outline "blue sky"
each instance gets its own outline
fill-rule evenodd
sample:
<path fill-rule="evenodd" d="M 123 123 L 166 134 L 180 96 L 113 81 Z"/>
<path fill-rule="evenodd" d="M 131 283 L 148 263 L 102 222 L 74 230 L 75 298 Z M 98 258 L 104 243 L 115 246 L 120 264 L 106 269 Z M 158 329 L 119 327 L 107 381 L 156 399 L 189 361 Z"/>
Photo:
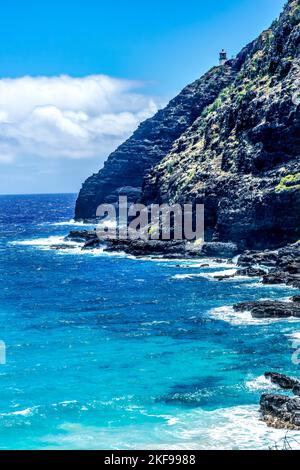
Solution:
<path fill-rule="evenodd" d="M 109 2 L 100 0 L 28 1 L 15 0 L 1 4 L 0 55 L 0 193 L 63 192 L 77 191 L 84 178 L 101 167 L 106 154 L 129 135 L 140 120 L 152 114 L 156 108 L 173 96 L 185 85 L 198 77 L 217 62 L 219 49 L 224 48 L 233 56 L 247 43 L 253 39 L 277 17 L 284 4 L 285 0 L 167 0 L 143 2 L 135 0 Z M 68 76 L 61 82 L 60 75 Z"/>

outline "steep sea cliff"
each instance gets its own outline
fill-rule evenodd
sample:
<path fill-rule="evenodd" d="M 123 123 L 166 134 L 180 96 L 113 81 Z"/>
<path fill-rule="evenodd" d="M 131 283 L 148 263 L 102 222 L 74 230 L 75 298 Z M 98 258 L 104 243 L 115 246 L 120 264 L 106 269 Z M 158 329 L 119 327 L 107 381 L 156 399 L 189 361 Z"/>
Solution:
<path fill-rule="evenodd" d="M 300 239 L 300 122 L 299 118 L 300 48 L 300 9 L 298 0 L 289 0 L 281 16 L 253 42 L 244 48 L 238 56 L 224 65 L 214 68 L 201 78 L 187 87 L 162 110 L 141 125 L 136 132 L 109 157 L 103 169 L 88 179 L 83 185 L 76 203 L 76 219 L 95 218 L 96 206 L 103 202 L 116 202 L 119 194 L 128 194 L 130 201 L 139 200 L 146 203 L 159 202 L 185 202 L 191 200 L 205 205 L 206 241 L 232 241 L 238 244 L 240 249 L 253 248 L 274 248 Z"/>

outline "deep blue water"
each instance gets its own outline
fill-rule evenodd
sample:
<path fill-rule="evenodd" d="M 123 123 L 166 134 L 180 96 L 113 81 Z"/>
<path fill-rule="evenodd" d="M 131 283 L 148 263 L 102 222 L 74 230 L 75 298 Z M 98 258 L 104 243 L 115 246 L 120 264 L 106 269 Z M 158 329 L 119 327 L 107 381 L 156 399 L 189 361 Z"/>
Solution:
<path fill-rule="evenodd" d="M 291 362 L 292 340 L 300 330 L 300 323 L 288 321 L 253 323 L 247 315 L 233 314 L 230 308 L 213 312 L 216 308 L 230 306 L 239 301 L 263 298 L 281 298 L 293 295 L 298 291 L 280 286 L 262 286 L 257 279 L 238 279 L 219 282 L 211 277 L 214 272 L 235 268 L 231 265 L 211 263 L 210 268 L 200 268 L 198 262 L 137 259 L 120 255 L 107 255 L 100 251 L 82 252 L 79 247 L 56 251 L 50 249 L 50 245 L 61 240 L 73 226 L 65 223 L 73 218 L 75 195 L 35 195 L 31 196 L 0 196 L 0 339 L 6 343 L 7 363 L 0 366 L 0 449 L 62 448 L 246 448 L 267 447 L 282 435 L 281 431 L 272 431 L 260 422 L 257 412 L 260 394 L 271 387 L 261 377 L 266 370 L 272 369 L 298 375 L 299 369 Z"/>

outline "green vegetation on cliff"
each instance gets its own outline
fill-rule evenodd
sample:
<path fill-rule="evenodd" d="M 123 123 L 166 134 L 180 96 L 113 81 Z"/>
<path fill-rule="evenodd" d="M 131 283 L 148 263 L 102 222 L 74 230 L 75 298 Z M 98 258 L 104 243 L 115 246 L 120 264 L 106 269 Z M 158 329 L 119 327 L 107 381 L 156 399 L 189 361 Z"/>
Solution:
<path fill-rule="evenodd" d="M 277 192 L 293 190 L 300 190 L 300 173 L 299 173 L 292 175 L 288 175 L 282 178 L 279 184 L 276 186 L 275 191 Z"/>

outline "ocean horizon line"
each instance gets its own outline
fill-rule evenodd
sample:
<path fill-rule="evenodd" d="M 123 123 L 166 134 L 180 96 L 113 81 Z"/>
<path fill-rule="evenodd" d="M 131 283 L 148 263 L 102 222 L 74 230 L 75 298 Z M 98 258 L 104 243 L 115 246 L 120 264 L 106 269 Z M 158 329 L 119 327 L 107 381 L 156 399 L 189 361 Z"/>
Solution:
<path fill-rule="evenodd" d="M 79 193 L 74 191 L 75 192 L 60 192 L 34 193 L 0 193 L 0 197 L 7 196 L 34 196 L 61 195 L 76 195 Z"/>

